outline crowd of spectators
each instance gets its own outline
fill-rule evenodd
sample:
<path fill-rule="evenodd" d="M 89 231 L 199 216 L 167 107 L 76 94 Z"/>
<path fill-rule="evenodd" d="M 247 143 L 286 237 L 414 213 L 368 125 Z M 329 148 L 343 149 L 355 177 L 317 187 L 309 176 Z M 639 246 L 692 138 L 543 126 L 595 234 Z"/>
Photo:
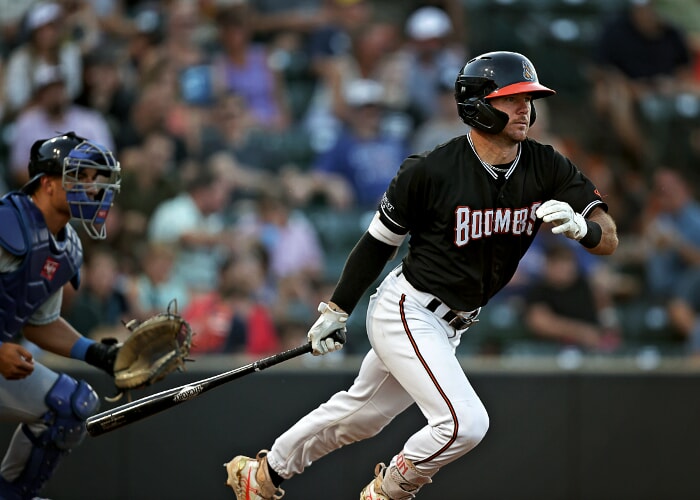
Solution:
<path fill-rule="evenodd" d="M 86 256 L 82 289 L 65 297 L 65 316 L 80 330 L 93 337 L 125 335 L 123 320 L 147 317 L 174 301 L 196 329 L 195 352 L 265 354 L 303 342 L 321 300 L 340 274 L 340 267 L 405 155 L 428 149 L 468 130 L 456 114 L 453 92 L 456 75 L 473 51 L 469 36 L 470 4 L 459 0 L 388 2 L 364 0 L 98 0 L 14 0 L 0 13 L 0 192 L 16 189 L 26 182 L 28 151 L 34 140 L 72 130 L 114 150 L 123 168 L 122 190 L 108 219 L 108 238 L 102 242 L 84 241 Z M 697 168 L 700 157 L 700 46 L 697 33 L 678 23 L 678 10 L 664 11 L 665 1 L 619 0 L 616 17 L 604 21 L 586 64 L 590 94 L 577 97 L 592 119 L 574 136 L 557 133 L 549 103 L 538 104 L 538 119 L 530 136 L 561 149 L 598 185 L 619 226 L 621 247 L 613 258 L 596 259 L 563 239 L 539 238 L 512 283 L 484 310 L 483 319 L 464 340 L 464 352 L 509 354 L 529 349 L 575 346 L 589 353 L 616 354 L 652 344 L 671 353 L 700 352 L 700 212 Z M 362 352 L 366 347 L 361 306 L 353 319 L 347 353 Z"/>

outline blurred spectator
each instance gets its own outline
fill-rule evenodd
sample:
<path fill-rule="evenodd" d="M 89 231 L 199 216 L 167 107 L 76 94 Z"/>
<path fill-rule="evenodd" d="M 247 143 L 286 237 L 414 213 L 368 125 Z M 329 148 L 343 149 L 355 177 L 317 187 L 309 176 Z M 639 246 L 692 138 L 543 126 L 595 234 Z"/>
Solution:
<path fill-rule="evenodd" d="M 27 12 L 32 6 L 35 0 L 4 0 L 0 5 L 0 58 L 6 58 L 9 52 L 17 46 L 22 40 L 23 23 Z"/>
<path fill-rule="evenodd" d="M 10 120 L 30 103 L 35 85 L 35 74 L 41 67 L 58 67 L 63 76 L 67 98 L 71 100 L 79 94 L 82 86 L 82 63 L 80 46 L 69 38 L 64 31 L 63 11 L 59 3 L 49 2 L 38 2 L 27 12 L 25 23 L 28 39 L 9 53 L 6 70 L 3 77 L 4 95 L 7 105 L 6 111 Z M 56 135 L 54 130 L 50 135 Z"/>
<path fill-rule="evenodd" d="M 235 93 L 227 93 L 219 97 L 213 110 L 210 122 L 201 128 L 199 142 L 200 156 L 204 157 L 224 151 L 232 155 L 236 162 L 251 175 L 277 175 L 284 166 L 290 164 L 305 168 L 310 160 L 311 154 L 308 138 L 300 129 L 283 132 L 276 132 L 257 126 L 244 97 Z"/>
<path fill-rule="evenodd" d="M 68 38 L 78 44 L 81 54 L 85 55 L 96 49 L 103 39 L 102 29 L 95 5 L 96 2 L 89 0 L 59 0 L 64 12 L 62 21 L 65 26 L 64 30 L 68 33 Z"/>
<path fill-rule="evenodd" d="M 115 202 L 122 210 L 124 229 L 136 240 L 141 240 L 146 234 L 147 224 L 157 207 L 163 202 L 177 195 L 180 190 L 180 180 L 175 158 L 175 144 L 173 139 L 162 131 L 152 131 L 143 137 L 142 145 L 126 149 L 121 156 L 122 178 L 120 195 Z"/>
<path fill-rule="evenodd" d="M 216 289 L 193 299 L 183 313 L 183 317 L 188 320 L 197 334 L 194 338 L 193 353 L 244 353 L 250 355 L 264 355 L 279 351 L 279 342 L 271 313 L 259 296 L 260 291 L 265 282 L 265 269 L 260 257 L 253 252 L 233 256 L 222 264 Z"/>
<path fill-rule="evenodd" d="M 232 235 L 224 229 L 223 213 L 229 198 L 229 186 L 206 169 L 202 169 L 198 176 L 192 177 L 186 187 L 186 191 L 174 198 L 164 201 L 157 206 L 149 222 L 148 231 L 149 242 L 158 242 L 171 245 L 179 251 L 175 267 L 175 277 L 188 285 L 192 294 L 209 292 L 216 287 L 219 265 L 226 258 L 231 246 Z"/>
<path fill-rule="evenodd" d="M 257 210 L 240 221 L 235 228 L 239 237 L 261 245 L 269 257 L 269 271 L 274 280 L 296 277 L 305 280 L 321 278 L 324 267 L 324 255 L 316 229 L 301 211 L 294 210 L 284 191 L 280 186 L 270 185 L 261 194 L 257 202 Z"/>
<path fill-rule="evenodd" d="M 340 121 L 346 114 L 344 61 L 351 57 L 353 39 L 373 21 L 373 6 L 368 0 L 327 0 L 328 24 L 312 32 L 309 41 L 309 53 L 311 70 L 316 80 L 315 89 L 302 120 L 313 141 L 312 145 L 316 151 L 325 150 L 335 141 L 341 125 Z M 373 55 L 377 59 L 378 53 Z"/>
<path fill-rule="evenodd" d="M 452 36 L 454 31 L 451 19 L 443 9 L 433 6 L 424 6 L 411 13 L 405 25 L 407 40 L 403 50 L 401 80 L 407 87 L 407 95 L 419 124 L 435 115 L 439 86 L 446 70 L 453 73 L 453 88 L 457 73 L 466 61 L 466 51 L 462 45 L 454 43 Z"/>
<path fill-rule="evenodd" d="M 700 266 L 694 266 L 693 269 L 688 271 L 676 284 L 671 294 L 668 306 L 669 320 L 674 329 L 685 339 L 688 353 L 696 357 L 700 356 Z"/>
<path fill-rule="evenodd" d="M 254 27 L 252 14 L 247 5 L 237 5 L 224 9 L 217 18 L 221 52 L 216 56 L 213 65 L 215 87 L 224 93 L 231 92 L 241 95 L 245 100 L 256 125 L 273 130 L 285 130 L 290 124 L 290 117 L 286 95 L 285 82 L 279 70 L 271 65 L 268 49 L 265 45 L 254 42 L 252 38 Z"/>
<path fill-rule="evenodd" d="M 648 293 L 654 298 L 665 302 L 673 293 L 681 279 L 690 271 L 700 265 L 700 203 L 694 198 L 689 186 L 680 173 L 669 168 L 659 168 L 654 174 L 651 194 L 649 200 L 649 212 L 646 217 L 648 221 L 643 233 L 646 252 L 646 276 Z"/>
<path fill-rule="evenodd" d="M 595 129 L 606 136 L 596 136 L 596 142 L 605 144 L 610 132 L 608 124 L 612 125 L 613 138 L 617 143 L 609 145 L 614 153 L 619 143 L 621 151 L 631 162 L 631 168 L 642 169 L 648 166 L 647 162 L 657 160 L 658 149 L 664 146 L 658 143 L 663 137 L 664 124 L 673 115 L 679 93 L 694 88 L 690 51 L 685 33 L 659 15 L 652 0 L 627 0 L 621 12 L 604 27 L 597 43 L 591 80 L 593 85 L 593 104 L 598 118 L 606 124 Z M 660 121 L 659 138 L 647 128 Z"/>
<path fill-rule="evenodd" d="M 434 110 L 433 115 L 420 125 L 416 129 L 411 142 L 412 152 L 420 152 L 430 150 L 443 143 L 455 137 L 466 134 L 469 128 L 460 118 L 456 109 L 454 96 L 457 73 L 453 68 L 444 70 L 440 79 L 436 84 L 437 92 L 433 106 Z"/>
<path fill-rule="evenodd" d="M 90 254 L 86 254 L 85 262 L 81 274 L 81 288 L 68 301 L 67 311 L 64 316 L 69 323 L 77 329 L 94 338 L 100 338 L 110 336 L 124 337 L 129 331 L 123 327 L 122 321 L 128 321 L 132 312 L 128 298 L 124 276 L 120 274 L 115 257 L 109 248 L 94 248 Z M 68 292 L 68 287 L 63 290 Z"/>
<path fill-rule="evenodd" d="M 593 285 L 580 270 L 575 253 L 569 245 L 560 243 L 550 243 L 545 250 L 545 260 L 542 265 L 540 277 L 528 287 L 525 297 L 526 301 L 524 318 L 528 328 L 536 337 L 563 345 L 572 345 L 585 349 L 609 351 L 620 345 L 619 332 L 603 324 L 599 306 L 595 296 Z"/>
<path fill-rule="evenodd" d="M 201 34 L 207 30 L 207 20 L 201 16 L 199 2 L 194 2 L 190 0 L 171 0 L 165 4 L 165 27 L 164 38 L 162 42 L 165 57 L 172 63 L 179 76 L 184 69 L 209 64 L 209 55 L 205 49 L 205 37 Z M 155 3 L 162 5 L 164 1 Z"/>
<path fill-rule="evenodd" d="M 100 44 L 105 43 L 123 43 L 134 36 L 137 31 L 136 24 L 133 19 L 129 16 L 135 4 L 144 5 L 149 2 L 139 0 L 133 1 L 129 0 L 125 1 L 121 0 L 98 0 L 89 2 L 92 8 L 101 32 Z"/>
<path fill-rule="evenodd" d="M 407 139 L 414 130 L 416 121 L 409 112 L 413 104 L 407 86 L 406 76 L 402 71 L 402 63 L 399 51 L 401 44 L 400 27 L 394 22 L 374 21 L 356 32 L 352 39 L 352 51 L 340 61 L 340 72 L 343 85 L 343 95 L 346 96 L 347 86 L 356 80 L 366 79 L 378 82 L 383 88 L 381 103 L 385 110 L 382 126 L 385 132 L 402 139 Z M 341 122 L 348 123 L 354 110 L 344 99 L 334 111 Z"/>
<path fill-rule="evenodd" d="M 381 128 L 385 111 L 383 107 L 383 88 L 377 81 L 362 79 L 350 82 L 347 87 L 346 100 L 352 111 L 348 117 L 348 123 L 334 145 L 328 150 L 319 154 L 314 162 L 312 171 L 307 174 L 291 176 L 287 179 L 293 197 L 306 204 L 316 196 L 322 196 L 328 204 L 337 209 L 360 208 L 373 211 L 408 151 L 407 142 L 387 133 Z"/>
<path fill-rule="evenodd" d="M 309 321 L 308 319 L 291 316 L 278 319 L 276 323 L 276 328 L 280 342 L 280 350 L 282 351 L 295 348 L 307 342 L 307 333 L 311 323 L 313 325 L 313 320 Z"/>
<path fill-rule="evenodd" d="M 75 100 L 76 104 L 98 111 L 108 123 L 112 136 L 116 137 L 122 129 L 128 126 L 129 114 L 134 97 L 133 93 L 123 80 L 124 54 L 115 47 L 109 46 L 102 46 L 87 54 L 83 62 L 83 81 L 82 90 Z"/>
<path fill-rule="evenodd" d="M 291 33 L 298 34 L 308 33 L 323 26 L 329 20 L 324 5 L 324 0 L 254 0 L 249 3 L 255 14 L 255 31 L 257 36 L 274 45 L 274 38 Z"/>
<path fill-rule="evenodd" d="M 142 145 L 144 137 L 154 132 L 168 134 L 174 142 L 175 147 L 174 154 L 176 162 L 183 161 L 188 155 L 188 146 L 182 136 L 190 127 L 186 107 L 182 104 L 177 95 L 175 74 L 171 64 L 163 58 L 157 68 L 143 86 L 136 92 L 135 99 L 130 109 L 128 126 L 122 128 L 116 140 L 120 150 Z"/>
<path fill-rule="evenodd" d="M 136 319 L 144 320 L 156 313 L 167 311 L 171 301 L 175 299 L 179 312 L 184 311 L 189 303 L 189 295 L 186 284 L 181 282 L 174 277 L 173 273 L 176 257 L 176 250 L 169 245 L 158 243 L 147 244 L 143 251 L 139 262 L 141 267 L 140 272 L 129 279 L 128 293 L 133 309 L 133 315 Z"/>
<path fill-rule="evenodd" d="M 128 64 L 124 67 L 127 71 L 127 84 L 131 87 L 142 87 L 154 69 L 165 56 L 162 44 L 165 36 L 164 15 L 160 6 L 154 2 L 145 2 L 135 10 L 130 24 L 133 30 L 126 39 L 126 48 L 128 56 Z M 119 15 L 115 14 L 118 19 Z"/>
<path fill-rule="evenodd" d="M 106 120 L 99 112 L 73 104 L 67 94 L 66 83 L 61 67 L 55 66 L 38 65 L 34 70 L 31 85 L 36 106 L 24 110 L 17 118 L 11 133 L 10 150 L 10 166 L 13 180 L 18 186 L 24 184 L 28 179 L 26 162 L 32 143 L 39 138 L 52 137 L 58 132 L 74 131 L 78 134 L 92 137 L 95 142 L 113 151 L 114 142 Z"/>

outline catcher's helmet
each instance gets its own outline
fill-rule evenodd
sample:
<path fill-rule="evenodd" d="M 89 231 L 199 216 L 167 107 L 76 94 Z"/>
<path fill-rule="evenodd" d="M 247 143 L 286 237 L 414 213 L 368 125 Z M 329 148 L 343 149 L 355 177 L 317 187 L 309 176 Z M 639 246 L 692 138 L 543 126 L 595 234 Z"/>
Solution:
<path fill-rule="evenodd" d="M 28 167 L 29 177 L 34 181 L 43 175 L 63 176 L 63 162 L 72 149 L 85 140 L 84 138 L 78 136 L 73 132 L 47 139 L 41 139 L 34 142 L 30 151 L 30 158 Z"/>
<path fill-rule="evenodd" d="M 41 177 L 46 175 L 61 176 L 72 218 L 80 219 L 89 236 L 95 239 L 104 239 L 106 235 L 105 221 L 114 197 L 120 186 L 120 165 L 111 151 L 71 132 L 48 139 L 36 140 L 30 150 L 29 172 L 30 180 L 22 189 L 30 194 L 35 190 Z M 85 180 L 81 174 L 84 169 L 94 169 L 95 179 Z"/>
<path fill-rule="evenodd" d="M 458 75 L 455 84 L 455 96 L 459 115 L 466 124 L 479 130 L 495 134 L 500 132 L 507 125 L 508 115 L 488 104 L 488 99 L 521 93 L 528 93 L 535 99 L 552 95 L 556 92 L 540 84 L 534 66 L 528 58 L 519 53 L 503 51 L 486 53 L 469 60 Z M 536 115 L 532 105 L 530 124 L 534 123 Z"/>

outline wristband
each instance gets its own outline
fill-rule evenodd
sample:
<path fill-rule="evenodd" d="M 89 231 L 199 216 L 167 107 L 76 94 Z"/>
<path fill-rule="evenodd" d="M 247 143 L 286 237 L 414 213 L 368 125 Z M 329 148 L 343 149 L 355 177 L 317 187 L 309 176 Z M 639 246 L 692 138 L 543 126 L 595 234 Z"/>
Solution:
<path fill-rule="evenodd" d="M 95 343 L 95 340 L 84 337 L 80 337 L 73 345 L 70 352 L 70 357 L 74 359 L 83 360 L 84 362 L 86 355 L 87 351 L 90 346 Z"/>
<path fill-rule="evenodd" d="M 600 242 L 602 238 L 602 228 L 598 223 L 586 220 L 587 232 L 585 236 L 578 241 L 585 247 L 590 249 L 596 247 Z"/>

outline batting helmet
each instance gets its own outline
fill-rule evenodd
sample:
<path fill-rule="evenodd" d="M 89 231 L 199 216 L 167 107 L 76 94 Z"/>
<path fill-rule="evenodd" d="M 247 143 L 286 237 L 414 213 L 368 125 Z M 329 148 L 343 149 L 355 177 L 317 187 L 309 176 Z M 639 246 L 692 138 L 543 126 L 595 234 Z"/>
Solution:
<path fill-rule="evenodd" d="M 508 124 L 508 115 L 489 104 L 488 99 L 522 93 L 528 93 L 535 99 L 552 95 L 556 92 L 540 84 L 534 66 L 528 58 L 519 53 L 503 51 L 486 53 L 469 60 L 458 75 L 455 84 L 455 96 L 459 115 L 466 124 L 484 132 L 497 134 Z M 534 105 L 532 105 L 530 124 L 534 123 L 536 116 Z"/>

